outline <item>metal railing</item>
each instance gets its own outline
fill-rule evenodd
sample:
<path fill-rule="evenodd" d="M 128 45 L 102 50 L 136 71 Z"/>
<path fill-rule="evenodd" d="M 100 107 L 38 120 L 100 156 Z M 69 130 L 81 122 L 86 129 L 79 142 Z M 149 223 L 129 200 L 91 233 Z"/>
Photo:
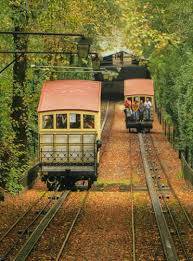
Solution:
<path fill-rule="evenodd" d="M 40 151 L 39 157 L 41 164 L 46 165 L 44 164 L 61 165 L 75 165 L 95 164 L 97 160 L 97 154 L 96 133 L 85 134 L 75 133 L 73 134 L 40 134 L 40 141 L 39 145 Z"/>
<path fill-rule="evenodd" d="M 182 153 L 181 155 L 181 160 L 182 164 L 183 176 L 185 180 L 188 180 L 193 186 L 193 170 L 190 165 L 191 164 L 188 164 L 186 160 L 184 155 Z"/>
<path fill-rule="evenodd" d="M 94 145 L 92 150 L 80 151 L 57 151 L 59 150 L 45 151 L 41 150 L 40 155 L 41 163 L 44 164 L 49 164 L 51 163 L 53 165 L 78 165 L 82 164 L 82 165 L 91 163 L 95 163 L 96 159 L 96 155 L 95 151 L 96 149 L 96 145 L 95 147 Z"/>
<path fill-rule="evenodd" d="M 158 118 L 160 124 L 161 124 L 164 131 L 164 135 L 168 138 L 167 139 L 172 145 L 179 153 L 179 158 L 181 159 L 182 167 L 182 171 L 184 179 L 188 181 L 193 185 L 193 154 L 192 156 L 190 152 L 190 148 L 186 147 L 184 151 L 179 151 L 181 150 L 177 149 L 176 144 L 177 139 L 176 126 L 172 123 L 167 122 L 164 118 L 162 110 L 156 107 L 156 111 Z"/>
<path fill-rule="evenodd" d="M 175 147 L 176 133 L 176 128 L 174 124 L 172 123 L 167 122 L 164 118 L 163 113 L 160 109 L 156 107 L 156 111 L 158 118 L 160 124 L 161 124 L 164 131 L 164 135 L 166 136 L 168 140 L 172 145 L 174 147 Z"/>

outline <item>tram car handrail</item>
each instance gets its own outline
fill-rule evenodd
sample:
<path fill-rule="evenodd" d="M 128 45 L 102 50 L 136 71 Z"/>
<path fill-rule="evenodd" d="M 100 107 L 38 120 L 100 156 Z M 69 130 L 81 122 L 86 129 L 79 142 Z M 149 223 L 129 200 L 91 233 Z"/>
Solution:
<path fill-rule="evenodd" d="M 43 84 L 38 109 L 39 141 L 39 158 L 41 169 L 41 174 L 42 180 L 46 182 L 48 189 L 52 190 L 57 182 L 61 183 L 61 186 L 68 188 L 74 186 L 74 183 L 79 180 L 88 180 L 90 185 L 97 177 L 97 170 L 99 162 L 99 147 L 101 135 L 101 126 L 100 122 L 101 114 L 101 83 L 97 81 L 79 80 L 58 80 L 54 81 L 47 81 Z"/>
<path fill-rule="evenodd" d="M 144 131 L 149 132 L 153 127 L 154 102 L 154 93 L 153 80 L 149 79 L 129 79 L 124 81 L 124 102 L 125 110 L 124 108 L 125 118 L 126 128 L 128 128 L 130 132 L 133 129 L 137 130 L 137 132 Z"/>

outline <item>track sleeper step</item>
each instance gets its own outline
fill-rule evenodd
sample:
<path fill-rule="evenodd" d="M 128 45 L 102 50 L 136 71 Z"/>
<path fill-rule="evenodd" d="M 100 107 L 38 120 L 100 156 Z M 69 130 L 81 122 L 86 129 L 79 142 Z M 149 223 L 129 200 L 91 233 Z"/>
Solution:
<path fill-rule="evenodd" d="M 27 229 L 28 230 L 18 230 L 17 234 L 20 235 L 24 236 L 25 235 L 29 235 L 33 232 L 32 231 Z"/>
<path fill-rule="evenodd" d="M 47 214 L 47 210 L 42 210 L 44 211 L 37 211 L 34 213 L 38 214 L 42 215 L 42 216 Z"/>
<path fill-rule="evenodd" d="M 59 199 L 59 196 L 49 196 L 48 199 L 57 200 Z"/>

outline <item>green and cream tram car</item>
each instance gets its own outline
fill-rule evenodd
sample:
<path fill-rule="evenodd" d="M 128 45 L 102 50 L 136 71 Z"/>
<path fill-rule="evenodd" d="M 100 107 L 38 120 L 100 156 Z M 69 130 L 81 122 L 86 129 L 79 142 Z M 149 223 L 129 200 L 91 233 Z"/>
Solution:
<path fill-rule="evenodd" d="M 48 189 L 53 190 L 57 184 L 67 188 L 73 187 L 76 181 L 81 180 L 88 180 L 89 186 L 97 179 L 97 169 L 99 161 L 99 152 L 101 133 L 100 115 L 101 101 L 101 83 L 96 81 L 78 80 L 58 80 L 54 81 L 46 81 L 43 86 L 41 93 L 38 109 L 39 139 L 39 158 L 41 169 L 41 174 L 42 180 L 46 182 Z"/>

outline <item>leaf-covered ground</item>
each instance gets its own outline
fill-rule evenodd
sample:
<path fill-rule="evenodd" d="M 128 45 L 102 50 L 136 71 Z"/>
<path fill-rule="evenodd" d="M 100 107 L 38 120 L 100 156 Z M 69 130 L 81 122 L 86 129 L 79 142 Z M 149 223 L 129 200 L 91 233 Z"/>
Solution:
<path fill-rule="evenodd" d="M 115 113 L 110 132 L 108 129 L 108 142 L 102 149 L 103 151 L 99 171 L 99 176 L 98 183 L 111 184 L 111 191 L 107 192 L 101 192 L 91 191 L 78 221 L 63 254 L 62 260 L 132 260 L 132 240 L 131 211 L 132 195 L 130 191 L 120 192 L 117 188 L 117 184 L 128 185 L 131 181 L 131 172 L 133 175 L 133 183 L 135 187 L 145 185 L 144 175 L 136 135 L 133 133 L 129 134 L 125 128 L 124 121 L 123 107 L 121 103 L 117 103 L 115 107 Z M 137 260 L 155 260 L 155 256 L 158 260 L 163 260 L 163 254 L 160 245 L 159 236 L 150 200 L 147 191 L 133 191 L 133 198 L 136 238 L 136 254 Z M 74 192 L 60 210 L 41 238 L 38 245 L 27 260 L 53 260 L 56 256 L 65 234 L 70 224 L 70 222 L 80 204 L 84 192 Z M 156 118 L 152 135 L 156 148 L 166 171 L 176 192 L 180 198 L 183 204 L 189 212 L 191 219 L 193 219 L 193 192 L 192 187 L 186 184 L 184 180 L 180 176 L 181 167 L 178 155 L 164 137 L 162 130 Z M 16 196 L 6 196 L 6 201 L 0 204 L 0 231 L 2 235 L 8 226 L 13 223 L 15 219 L 21 215 L 24 211 L 42 192 L 42 190 L 46 190 L 44 185 L 38 183 L 35 188 Z M 186 236 L 187 244 L 190 244 L 191 238 Z M 175 207 L 175 202 L 171 201 L 172 207 L 178 211 Z M 179 220 L 183 221 L 179 214 Z"/>

